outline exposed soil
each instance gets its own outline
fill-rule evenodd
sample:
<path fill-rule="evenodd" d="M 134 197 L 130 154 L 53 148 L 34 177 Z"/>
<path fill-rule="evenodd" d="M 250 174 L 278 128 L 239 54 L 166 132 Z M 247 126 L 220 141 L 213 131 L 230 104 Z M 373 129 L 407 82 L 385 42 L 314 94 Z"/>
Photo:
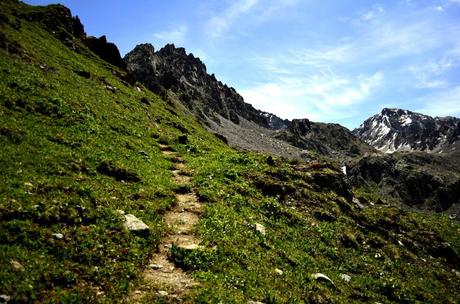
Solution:
<path fill-rule="evenodd" d="M 161 241 L 158 251 L 153 256 L 144 272 L 143 283 L 130 293 L 127 300 L 128 303 L 148 303 L 162 298 L 165 302 L 176 303 L 181 303 L 183 298 L 197 283 L 184 271 L 169 260 L 169 252 L 172 245 L 188 249 L 195 249 L 200 247 L 199 240 L 194 233 L 195 227 L 202 212 L 202 206 L 192 189 L 189 192 L 176 195 L 176 203 L 173 208 L 164 214 L 164 220 L 168 227 L 168 231 Z M 165 156 L 170 157 L 175 164 L 174 169 L 171 170 L 174 180 L 181 185 L 188 186 L 190 183 L 190 173 L 183 161 L 175 152 L 166 145 L 160 145 L 160 148 Z"/>

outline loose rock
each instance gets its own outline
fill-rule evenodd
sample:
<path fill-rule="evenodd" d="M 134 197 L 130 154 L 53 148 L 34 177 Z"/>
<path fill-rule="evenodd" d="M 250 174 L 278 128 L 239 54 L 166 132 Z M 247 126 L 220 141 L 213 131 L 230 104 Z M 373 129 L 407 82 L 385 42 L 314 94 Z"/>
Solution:
<path fill-rule="evenodd" d="M 352 200 L 356 207 L 360 208 L 358 209 L 363 209 L 364 207 L 359 200 L 360 199 L 354 198 Z"/>
<path fill-rule="evenodd" d="M 62 233 L 53 233 L 52 235 L 57 239 L 63 239 L 64 237 Z"/>
<path fill-rule="evenodd" d="M 279 276 L 280 274 L 280 276 L 284 274 L 284 272 L 280 269 L 276 268 L 275 271 Z"/>
<path fill-rule="evenodd" d="M 6 303 L 10 301 L 11 299 L 11 297 L 7 295 L 3 294 L 1 296 L 0 294 L 0 298 L 2 303 Z"/>
<path fill-rule="evenodd" d="M 168 292 L 161 290 L 158 292 L 158 295 L 163 297 L 168 296 Z"/>
<path fill-rule="evenodd" d="M 130 231 L 138 231 L 136 232 L 148 231 L 149 229 L 149 227 L 142 221 L 133 215 L 131 214 L 125 214 L 124 217 L 125 217 L 125 221 L 124 226 Z"/>
<path fill-rule="evenodd" d="M 163 265 L 159 264 L 149 264 L 148 267 L 156 270 L 163 268 Z"/>
<path fill-rule="evenodd" d="M 265 227 L 261 224 L 257 223 L 256 222 L 254 226 L 256 231 L 265 236 L 266 235 L 266 231 Z"/>
<path fill-rule="evenodd" d="M 351 277 L 349 275 L 345 274 L 341 274 L 340 277 L 342 279 L 347 283 L 349 283 L 351 279 Z"/>
<path fill-rule="evenodd" d="M 315 273 L 311 275 L 312 278 L 318 281 L 323 281 L 331 283 L 334 287 L 335 286 L 334 282 L 327 276 L 321 273 Z"/>
<path fill-rule="evenodd" d="M 12 267 L 16 270 L 24 271 L 22 270 L 24 270 L 24 266 L 17 261 L 15 260 L 10 260 L 10 263 Z"/>
<path fill-rule="evenodd" d="M 106 85 L 105 88 L 110 91 L 114 93 L 117 91 L 117 88 L 113 86 L 109 85 Z"/>

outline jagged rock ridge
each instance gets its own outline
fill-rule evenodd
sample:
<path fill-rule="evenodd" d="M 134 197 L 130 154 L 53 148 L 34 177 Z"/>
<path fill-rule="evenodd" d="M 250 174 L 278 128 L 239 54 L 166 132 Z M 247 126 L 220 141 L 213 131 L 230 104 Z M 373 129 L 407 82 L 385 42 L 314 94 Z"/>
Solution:
<path fill-rule="evenodd" d="M 213 74 L 209 75 L 204 64 L 192 54 L 187 54 L 184 48 L 176 48 L 173 44 L 169 44 L 156 52 L 151 44 L 141 44 L 125 56 L 128 71 L 138 80 L 155 92 L 159 92 L 163 88 L 176 93 L 181 102 L 201 119 L 205 117 L 218 120 L 217 114 L 239 125 L 240 117 L 253 122 L 260 126 L 271 129 L 280 129 L 287 127 L 287 121 L 281 119 L 275 115 L 257 110 L 252 105 L 245 103 L 243 99 L 234 89 L 217 80 Z"/>
<path fill-rule="evenodd" d="M 384 108 L 381 113 L 375 115 L 368 119 L 358 128 L 352 131 L 354 134 L 380 151 L 390 153 L 397 151 L 414 151 L 437 152 L 453 152 L 460 141 L 460 119 L 453 117 L 433 117 L 405 110 Z"/>

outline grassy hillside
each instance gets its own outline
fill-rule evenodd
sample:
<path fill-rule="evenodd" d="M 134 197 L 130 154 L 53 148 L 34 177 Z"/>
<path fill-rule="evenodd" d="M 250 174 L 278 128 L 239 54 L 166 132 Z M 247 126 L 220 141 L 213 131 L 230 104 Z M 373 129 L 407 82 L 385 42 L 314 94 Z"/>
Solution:
<path fill-rule="evenodd" d="M 203 242 L 204 249 L 185 251 L 173 247 L 170 258 L 179 266 L 187 269 L 200 285 L 187 297 L 186 302 L 244 303 L 250 300 L 272 303 L 341 303 L 350 302 L 455 303 L 460 298 L 459 257 L 460 247 L 459 224 L 444 217 L 399 210 L 375 194 L 372 189 L 352 191 L 345 177 L 329 165 L 319 162 L 304 164 L 269 158 L 263 155 L 233 151 L 202 127 L 178 105 L 155 95 L 138 84 L 129 84 L 125 71 L 106 63 L 90 51 L 76 38 L 63 41 L 45 29 L 44 24 L 26 17 L 35 12 L 49 12 L 50 8 L 31 7 L 11 1 L 1 1 L 0 6 L 0 145 L 0 267 L 0 293 L 16 303 L 44 302 L 51 303 L 123 302 L 130 289 L 142 283 L 141 274 L 166 228 L 161 215 L 175 203 L 175 193 L 184 189 L 171 178 L 172 159 L 160 153 L 159 144 L 166 144 L 176 150 L 191 168 L 192 182 L 206 209 L 196 232 Z M 134 214 L 150 227 L 150 235 L 136 235 L 124 229 L 122 217 L 117 210 Z M 334 283 L 311 278 L 317 272 L 327 275 Z M 255 230 L 255 223 L 265 226 L 265 235 Z M 357 208 L 352 196 L 360 198 L 364 208 Z M 342 273 L 350 276 L 349 283 L 341 278 Z"/>

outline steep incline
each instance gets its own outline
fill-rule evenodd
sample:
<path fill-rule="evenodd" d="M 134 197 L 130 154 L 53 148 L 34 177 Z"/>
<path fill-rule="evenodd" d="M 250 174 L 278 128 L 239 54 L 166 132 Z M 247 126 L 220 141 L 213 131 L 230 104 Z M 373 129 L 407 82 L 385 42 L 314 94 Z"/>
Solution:
<path fill-rule="evenodd" d="M 389 153 L 397 151 L 423 151 L 432 153 L 443 152 L 454 152 L 456 148 L 460 148 L 460 119 L 453 117 L 433 117 L 405 110 L 384 108 L 381 113 L 375 115 L 368 119 L 358 128 L 352 131 L 354 134 L 377 149 L 384 152 Z"/>

